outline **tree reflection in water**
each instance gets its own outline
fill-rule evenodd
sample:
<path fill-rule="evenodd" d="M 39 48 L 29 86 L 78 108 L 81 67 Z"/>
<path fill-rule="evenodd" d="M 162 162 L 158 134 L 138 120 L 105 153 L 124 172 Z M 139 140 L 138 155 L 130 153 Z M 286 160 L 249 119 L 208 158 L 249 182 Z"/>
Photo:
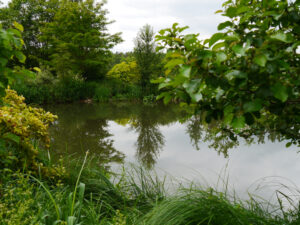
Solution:
<path fill-rule="evenodd" d="M 142 108 L 136 119 L 136 123 L 133 123 L 132 128 L 138 133 L 138 137 L 135 145 L 137 149 L 136 154 L 137 159 L 147 168 L 152 168 L 156 161 L 161 150 L 162 150 L 165 143 L 164 137 L 159 128 L 159 122 L 153 118 L 153 116 L 150 117 L 148 114 L 152 112 L 146 108 Z"/>
<path fill-rule="evenodd" d="M 290 127 L 277 125 L 272 118 L 265 122 L 263 127 L 256 125 L 250 127 L 246 127 L 238 132 L 223 126 L 218 120 L 205 121 L 205 113 L 191 117 L 180 107 L 176 105 L 146 105 L 134 103 L 119 103 L 95 104 L 91 105 L 81 104 L 58 105 L 50 111 L 58 115 L 59 119 L 56 125 L 51 128 L 52 148 L 60 153 L 69 154 L 77 153 L 82 154 L 87 150 L 95 154 L 99 162 L 103 166 L 107 166 L 111 163 L 123 163 L 125 156 L 121 151 L 123 149 L 115 149 L 114 142 L 109 125 L 109 121 L 128 127 L 139 135 L 138 136 L 135 144 L 136 148 L 136 159 L 147 168 L 152 168 L 156 162 L 165 144 L 165 138 L 160 129 L 162 127 L 180 121 L 185 124 L 181 126 L 186 128 L 186 133 L 189 135 L 191 143 L 196 149 L 200 150 L 200 144 L 204 143 L 213 149 L 227 157 L 229 150 L 236 147 L 242 142 L 249 144 L 260 143 L 264 143 L 266 139 L 272 142 L 278 141 L 281 142 L 287 140 L 296 144 L 300 141 L 299 124 L 295 123 Z M 115 136 L 115 141 L 120 137 Z"/>

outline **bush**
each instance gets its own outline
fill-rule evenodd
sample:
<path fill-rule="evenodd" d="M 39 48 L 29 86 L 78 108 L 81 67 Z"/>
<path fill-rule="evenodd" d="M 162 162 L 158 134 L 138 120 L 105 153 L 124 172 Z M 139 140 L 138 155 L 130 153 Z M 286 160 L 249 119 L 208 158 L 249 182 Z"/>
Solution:
<path fill-rule="evenodd" d="M 7 89 L 6 91 L 6 95 L 3 99 L 4 104 L 0 109 L 0 168 L 9 168 L 13 170 L 24 169 L 29 169 L 35 171 L 42 169 L 45 172 L 51 172 L 40 163 L 38 162 L 37 157 L 39 153 L 38 146 L 43 144 L 47 149 L 50 144 L 50 140 L 48 132 L 48 127 L 57 117 L 51 113 L 47 112 L 40 108 L 35 108 L 28 106 L 24 103 L 24 97 L 20 96 L 13 90 Z"/>
<path fill-rule="evenodd" d="M 95 90 L 95 95 L 94 93 L 93 99 L 96 101 L 101 101 L 99 102 L 107 101 L 111 98 L 112 94 L 112 90 L 104 85 L 99 85 Z"/>

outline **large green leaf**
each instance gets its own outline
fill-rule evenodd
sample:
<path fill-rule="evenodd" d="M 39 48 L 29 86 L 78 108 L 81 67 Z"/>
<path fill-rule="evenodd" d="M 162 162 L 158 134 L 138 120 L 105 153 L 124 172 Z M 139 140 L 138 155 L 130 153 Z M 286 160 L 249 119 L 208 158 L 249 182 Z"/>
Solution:
<path fill-rule="evenodd" d="M 231 27 L 233 24 L 233 23 L 229 21 L 225 21 L 227 22 L 220 23 L 217 28 L 218 30 L 222 30 L 227 27 Z"/>
<path fill-rule="evenodd" d="M 232 47 L 232 50 L 238 55 L 244 56 L 246 51 L 247 50 L 240 45 L 236 45 Z"/>
<path fill-rule="evenodd" d="M 284 86 L 280 83 L 276 83 L 275 85 L 271 87 L 271 91 L 273 92 L 274 97 L 282 101 L 283 102 L 285 102 L 288 98 L 288 94 L 286 86 Z"/>
<path fill-rule="evenodd" d="M 253 100 L 254 101 L 244 103 L 243 108 L 245 111 L 246 112 L 252 112 L 259 111 L 262 107 L 262 103 L 264 102 L 260 99 L 257 99 Z"/>
<path fill-rule="evenodd" d="M 180 73 L 183 77 L 190 78 L 190 75 L 192 67 L 188 65 L 183 65 L 180 69 Z"/>
<path fill-rule="evenodd" d="M 14 142 L 18 144 L 20 143 L 20 137 L 12 133 L 8 132 L 9 133 L 6 133 L 2 136 L 3 138 Z"/>
<path fill-rule="evenodd" d="M 231 124 L 233 127 L 234 128 L 238 130 L 239 130 L 245 127 L 245 120 L 244 116 L 238 116 L 240 117 L 236 117 L 233 119 Z"/>
<path fill-rule="evenodd" d="M 256 64 L 262 67 L 265 67 L 267 61 L 267 57 L 263 54 L 261 54 L 256 56 L 255 55 L 254 61 Z"/>
<path fill-rule="evenodd" d="M 209 40 L 209 47 L 210 47 L 215 43 L 220 40 L 224 37 L 224 33 L 215 33 Z"/>
<path fill-rule="evenodd" d="M 176 66 L 183 64 L 184 64 L 184 60 L 182 59 L 173 59 L 169 61 L 165 66 L 165 68 L 172 69 Z"/>
<path fill-rule="evenodd" d="M 227 55 L 223 52 L 219 52 L 217 53 L 216 54 L 216 62 L 219 63 L 220 63 L 226 60 L 227 59 Z"/>
<path fill-rule="evenodd" d="M 26 59 L 26 56 L 20 51 L 15 51 L 14 53 L 18 60 L 22 63 L 24 63 Z"/>
<path fill-rule="evenodd" d="M 288 38 L 287 34 L 286 34 L 281 31 L 280 31 L 272 35 L 271 36 L 272 40 L 273 39 L 287 43 L 291 42 L 288 40 Z"/>

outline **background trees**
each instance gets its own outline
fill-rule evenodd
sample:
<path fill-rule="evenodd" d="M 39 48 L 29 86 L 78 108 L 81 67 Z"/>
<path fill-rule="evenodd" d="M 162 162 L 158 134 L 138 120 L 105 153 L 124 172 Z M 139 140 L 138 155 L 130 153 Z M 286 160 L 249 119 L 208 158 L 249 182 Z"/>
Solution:
<path fill-rule="evenodd" d="M 94 0 L 77 1 L 57 0 L 37 0 L 13 0 L 5 7 L 0 9 L 0 21 L 7 27 L 11 26 L 12 21 L 16 21 L 23 25 L 25 30 L 24 35 L 25 50 L 24 53 L 28 58 L 26 66 L 29 68 L 43 64 L 47 64 L 53 67 L 55 72 L 62 76 L 69 74 L 75 75 L 79 74 L 90 80 L 98 79 L 104 76 L 108 69 L 109 61 L 111 54 L 110 49 L 115 45 L 121 41 L 120 33 L 111 35 L 107 31 L 107 25 L 111 23 L 106 17 L 107 11 L 103 9 L 104 2 L 96 4 Z"/>
<path fill-rule="evenodd" d="M 60 7 L 56 13 L 52 22 L 46 24 L 42 30 L 43 31 L 42 40 L 50 40 L 52 44 L 50 50 L 52 65 L 65 74 L 64 68 L 73 72 L 82 74 L 83 77 L 91 80 L 98 79 L 104 76 L 108 70 L 107 66 L 109 63 L 110 54 L 110 49 L 115 45 L 121 41 L 120 34 L 110 35 L 107 31 L 107 26 L 110 22 L 106 19 L 106 10 L 102 9 L 104 2 L 95 4 L 94 0 L 88 0 L 79 2 L 65 1 L 61 1 Z"/>
<path fill-rule="evenodd" d="M 25 64 L 27 68 L 39 66 L 40 63 L 46 60 L 49 60 L 48 46 L 49 46 L 48 40 L 41 41 L 40 37 L 41 33 L 41 28 L 47 23 L 52 21 L 59 4 L 59 0 L 18 0 L 11 0 L 6 7 L 0 8 L 0 20 L 4 27 L 5 28 L 9 28 L 13 23 L 15 21 L 22 25 L 24 28 L 23 36 L 24 44 L 24 49 L 23 51 L 27 58 L 26 62 Z"/>

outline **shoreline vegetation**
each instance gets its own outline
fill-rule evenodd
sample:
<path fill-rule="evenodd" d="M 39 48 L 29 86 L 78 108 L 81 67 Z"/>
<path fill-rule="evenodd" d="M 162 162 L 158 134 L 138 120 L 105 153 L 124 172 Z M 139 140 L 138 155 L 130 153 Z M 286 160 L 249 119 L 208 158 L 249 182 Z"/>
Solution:
<path fill-rule="evenodd" d="M 49 163 L 49 159 L 43 159 L 47 166 L 61 169 L 59 178 L 46 177 L 41 174 L 35 174 L 28 171 L 11 173 L 8 169 L 2 173 L 6 178 L 0 184 L 0 194 L 1 198 L 0 207 L 0 218 L 1 224 L 17 225 L 26 224 L 87 224 L 99 224 L 120 225 L 131 224 L 135 225 L 170 224 L 184 225 L 189 224 L 207 224 L 218 225 L 233 224 L 296 225 L 300 223 L 300 216 L 298 204 L 292 204 L 292 199 L 279 192 L 277 204 L 272 204 L 257 196 L 249 196 L 249 200 L 241 200 L 236 196 L 229 194 L 228 187 L 223 188 L 227 191 L 220 192 L 212 188 L 202 188 L 192 184 L 187 188 L 180 185 L 169 195 L 166 187 L 165 178 L 160 178 L 152 171 L 147 170 L 142 167 L 133 166 L 124 169 L 119 173 L 110 173 L 98 166 L 93 160 L 95 157 L 86 155 L 82 161 L 70 160 L 67 167 L 59 166 Z M 288 206 L 282 202 L 290 202 Z"/>

